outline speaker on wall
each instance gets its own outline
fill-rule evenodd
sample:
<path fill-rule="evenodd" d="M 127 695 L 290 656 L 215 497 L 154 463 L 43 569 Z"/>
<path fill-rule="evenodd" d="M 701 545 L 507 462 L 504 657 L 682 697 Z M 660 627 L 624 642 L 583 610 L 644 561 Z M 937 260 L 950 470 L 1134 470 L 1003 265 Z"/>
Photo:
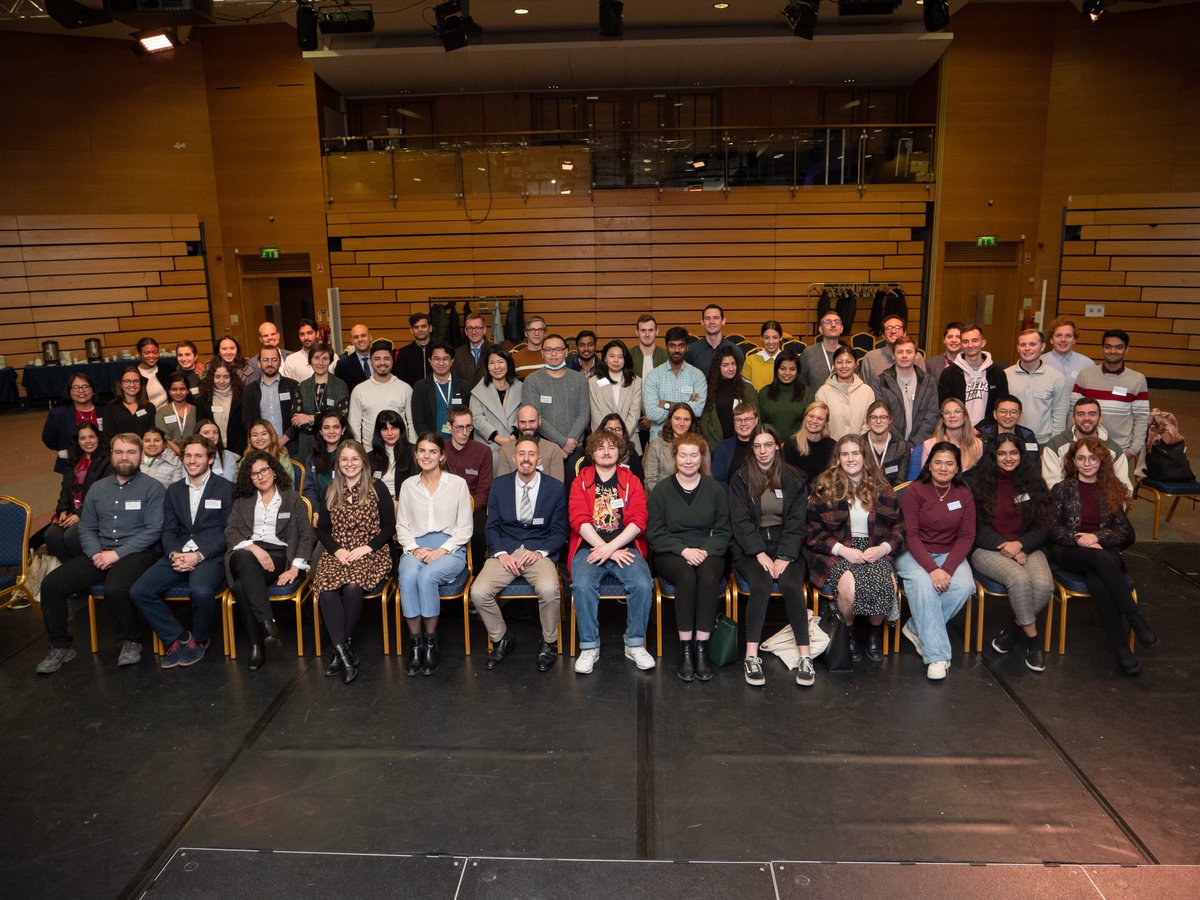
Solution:
<path fill-rule="evenodd" d="M 299 49 L 303 51 L 314 51 L 318 49 L 318 14 L 312 6 L 302 5 L 297 8 L 296 19 L 297 41 Z"/>
<path fill-rule="evenodd" d="M 56 22 L 65 28 L 74 29 L 109 23 L 113 19 L 104 11 L 103 3 L 98 0 L 91 0 L 90 5 L 78 3 L 73 0 L 45 0 L 44 7 L 47 14 Z"/>

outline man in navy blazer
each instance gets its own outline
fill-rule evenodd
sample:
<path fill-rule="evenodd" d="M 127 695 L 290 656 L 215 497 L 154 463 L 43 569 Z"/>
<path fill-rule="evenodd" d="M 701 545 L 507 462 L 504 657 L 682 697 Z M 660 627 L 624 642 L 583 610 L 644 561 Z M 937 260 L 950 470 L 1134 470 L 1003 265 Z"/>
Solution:
<path fill-rule="evenodd" d="M 557 560 L 569 534 L 566 497 L 563 483 L 539 471 L 540 453 L 537 439 L 525 436 L 515 444 L 516 471 L 494 479 L 489 496 L 486 529 L 489 557 L 472 585 L 471 597 L 494 645 L 486 660 L 486 669 L 494 669 L 513 651 L 515 644 L 496 601 L 498 594 L 518 577 L 528 582 L 538 596 L 542 640 L 536 660 L 537 671 L 548 672 L 556 660 L 561 597 Z"/>
<path fill-rule="evenodd" d="M 232 482 L 211 473 L 215 450 L 214 445 L 204 437 L 193 435 L 184 441 L 181 452 L 186 478 L 169 486 L 166 492 L 162 545 L 167 554 L 142 575 L 131 589 L 131 601 L 143 614 L 166 647 L 161 667 L 190 666 L 202 659 L 210 640 L 210 627 L 217 595 L 225 586 L 224 556 L 226 549 L 225 531 L 232 504 Z M 185 630 L 161 598 L 184 591 L 190 594 L 193 614 L 191 633 Z"/>

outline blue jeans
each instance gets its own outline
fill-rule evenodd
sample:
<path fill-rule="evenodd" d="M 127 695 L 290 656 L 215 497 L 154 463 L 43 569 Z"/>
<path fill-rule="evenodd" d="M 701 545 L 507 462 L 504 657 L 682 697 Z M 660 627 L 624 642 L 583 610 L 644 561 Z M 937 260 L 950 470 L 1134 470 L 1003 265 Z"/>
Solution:
<path fill-rule="evenodd" d="M 902 582 L 912 615 L 912 619 L 923 646 L 925 663 L 951 660 L 951 646 L 945 624 L 956 615 L 975 592 L 973 576 L 969 564 L 964 560 L 952 574 L 951 586 L 940 595 L 934 588 L 929 574 L 907 550 L 897 559 L 896 570 Z M 939 567 L 947 559 L 948 553 L 930 554 Z"/>
<path fill-rule="evenodd" d="M 163 557 L 141 576 L 130 590 L 130 599 L 166 646 L 183 636 L 185 630 L 161 598 L 166 595 L 186 589 L 190 592 L 192 609 L 192 635 L 197 642 L 206 643 L 210 638 L 210 628 L 215 606 L 215 597 L 225 586 L 225 571 L 223 558 L 205 559 L 190 573 L 175 572 L 168 557 Z"/>
<path fill-rule="evenodd" d="M 597 565 L 586 562 L 591 549 L 585 545 L 575 553 L 571 566 L 573 602 L 575 606 L 580 649 L 598 649 L 600 645 L 598 619 L 599 587 L 605 576 L 611 574 L 623 584 L 627 598 L 627 622 L 623 643 L 628 647 L 644 646 L 653 589 L 652 577 L 647 563 L 632 545 L 628 548 L 635 558 L 630 565 L 621 568 L 612 559 Z"/>
<path fill-rule="evenodd" d="M 466 567 L 466 547 L 461 548 L 430 563 L 423 563 L 407 552 L 401 557 L 398 567 L 398 578 L 400 587 L 403 616 L 410 619 L 419 617 L 434 618 L 439 615 L 441 586 L 454 581 Z"/>

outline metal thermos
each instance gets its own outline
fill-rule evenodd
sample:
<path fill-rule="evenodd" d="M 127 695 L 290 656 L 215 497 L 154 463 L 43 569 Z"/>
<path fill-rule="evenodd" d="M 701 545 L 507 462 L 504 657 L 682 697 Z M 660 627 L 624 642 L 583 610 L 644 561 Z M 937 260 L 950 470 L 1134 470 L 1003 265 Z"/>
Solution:
<path fill-rule="evenodd" d="M 45 365 L 59 365 L 59 345 L 57 341 L 53 340 L 47 340 L 42 342 L 42 352 L 43 360 Z"/>
<path fill-rule="evenodd" d="M 85 345 L 86 358 L 89 363 L 94 363 L 103 362 L 103 350 L 101 340 L 96 337 L 86 338 Z"/>

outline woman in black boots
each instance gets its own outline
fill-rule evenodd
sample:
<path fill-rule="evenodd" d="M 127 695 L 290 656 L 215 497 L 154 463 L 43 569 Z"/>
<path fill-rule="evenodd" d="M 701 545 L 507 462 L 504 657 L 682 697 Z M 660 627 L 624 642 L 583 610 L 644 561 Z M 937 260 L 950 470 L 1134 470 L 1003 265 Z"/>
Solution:
<path fill-rule="evenodd" d="M 362 611 L 364 594 L 371 592 L 387 579 L 391 570 L 390 544 L 395 531 L 394 509 L 391 498 L 382 482 L 372 477 L 365 449 L 357 440 L 344 440 L 337 449 L 332 481 L 324 495 L 316 535 L 326 551 L 317 562 L 314 580 L 314 588 L 333 650 L 325 674 L 329 677 L 340 672 L 347 685 L 357 676 L 359 661 L 351 646 L 352 634 Z"/>

